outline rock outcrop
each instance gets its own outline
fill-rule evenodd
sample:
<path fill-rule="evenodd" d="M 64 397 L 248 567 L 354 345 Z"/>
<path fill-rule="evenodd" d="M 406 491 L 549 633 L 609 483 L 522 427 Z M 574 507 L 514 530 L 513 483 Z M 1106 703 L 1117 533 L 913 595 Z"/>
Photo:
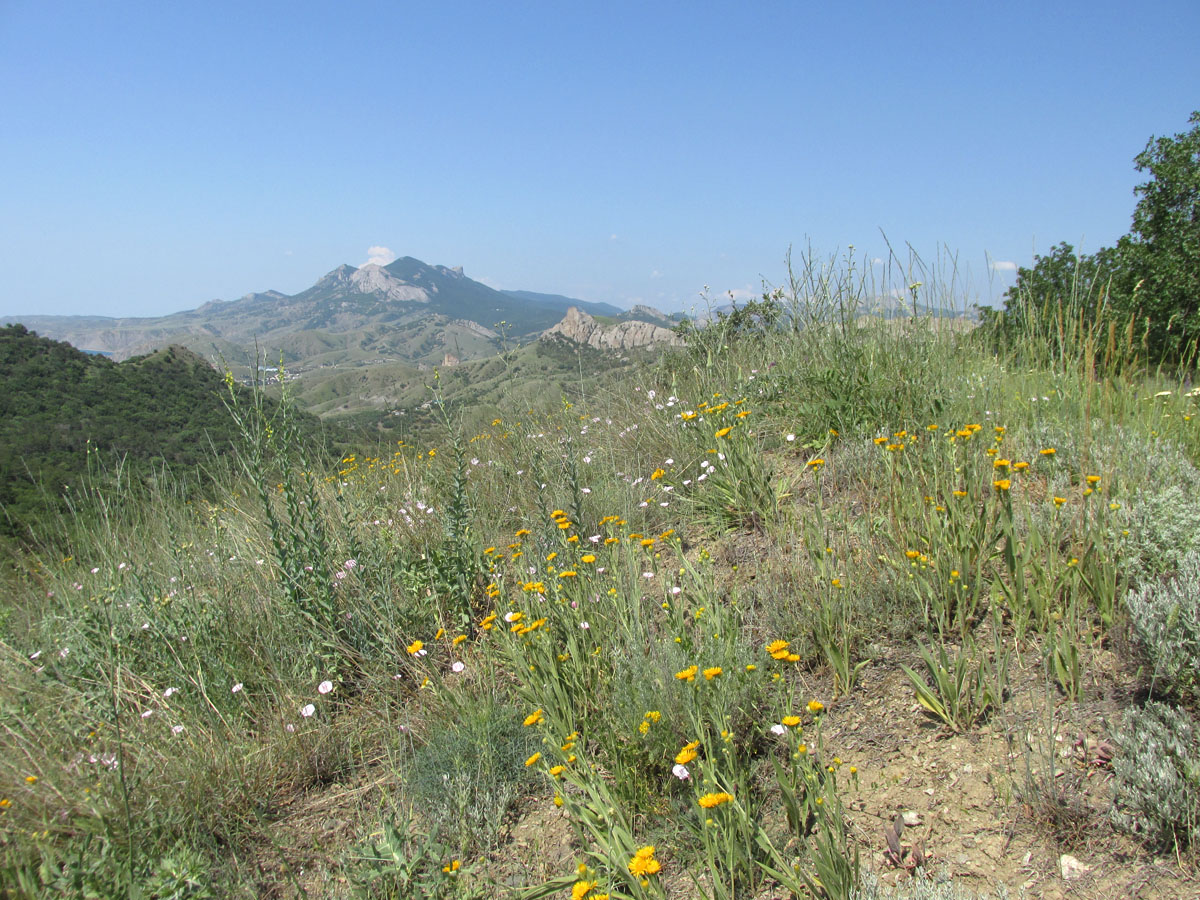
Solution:
<path fill-rule="evenodd" d="M 680 339 L 672 330 L 644 321 L 624 321 L 611 325 L 603 325 L 590 315 L 576 307 L 570 307 L 562 321 L 544 332 L 544 337 L 559 337 L 597 349 L 618 351 L 660 345 L 674 345 L 680 343 Z"/>

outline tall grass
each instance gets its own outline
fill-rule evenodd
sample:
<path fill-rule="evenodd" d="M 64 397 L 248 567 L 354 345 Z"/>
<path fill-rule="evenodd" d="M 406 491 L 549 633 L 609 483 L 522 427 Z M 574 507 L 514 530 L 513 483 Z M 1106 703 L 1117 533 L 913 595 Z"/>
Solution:
<path fill-rule="evenodd" d="M 384 896 L 548 895 L 658 897 L 681 888 L 710 899 L 749 896 L 768 886 L 851 897 L 863 863 L 848 811 L 859 765 L 828 738 L 826 704 L 858 702 L 861 674 L 892 656 L 908 661 L 917 700 L 944 727 L 967 732 L 1006 710 L 1010 653 L 1043 653 L 1048 688 L 1072 700 L 1087 688 L 1079 655 L 1125 634 L 1126 590 L 1174 572 L 1187 516 L 1162 497 L 1197 480 L 1196 394 L 1180 375 L 1140 372 L 1131 332 L 1090 326 L 1066 305 L 1007 347 L 948 314 L 960 293 L 952 259 L 864 261 L 852 253 L 823 261 L 804 255 L 751 311 L 687 333 L 687 343 L 620 385 L 571 400 L 459 410 L 443 405 L 437 438 L 361 449 L 325 467 L 300 443 L 283 406 L 235 408 L 244 438 L 235 466 L 212 465 L 206 499 L 178 489 L 168 474 L 146 487 L 117 483 L 91 492 L 37 549 L 11 552 L 0 610 L 0 871 L 15 896 L 238 896 L 278 887 Z M 512 833 L 536 815 L 566 815 L 558 875 L 531 884 Z M 289 825 L 287 809 L 326 803 L 346 825 L 332 847 Z"/>

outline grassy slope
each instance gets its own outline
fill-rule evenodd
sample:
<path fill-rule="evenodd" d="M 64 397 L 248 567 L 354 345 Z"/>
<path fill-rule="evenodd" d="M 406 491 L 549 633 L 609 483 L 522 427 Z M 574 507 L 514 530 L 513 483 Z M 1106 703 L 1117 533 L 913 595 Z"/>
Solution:
<path fill-rule="evenodd" d="M 217 895 L 346 894 L 355 880 L 396 896 L 505 895 L 508 887 L 558 880 L 566 896 L 581 861 L 592 879 L 634 897 L 717 895 L 721 878 L 738 880 L 733 896 L 769 896 L 766 842 L 813 873 L 823 845 L 835 862 L 860 849 L 863 868 L 893 879 L 880 829 L 901 808 L 918 814 L 901 839 L 909 862 L 915 834 L 938 872 L 1059 892 L 1058 853 L 1084 858 L 1093 895 L 1181 896 L 1195 862 L 1153 867 L 1153 853 L 1108 826 L 1108 788 L 1088 777 L 1121 712 L 1144 687 L 1121 603 L 1125 584 L 1171 572 L 1196 532 L 1161 495 L 1200 484 L 1194 398 L 1162 378 L 1084 379 L 1078 357 L 1049 368 L 1027 354 L 996 358 L 974 337 L 916 323 L 900 329 L 867 326 L 718 340 L 607 381 L 585 373 L 586 394 L 568 400 L 486 363 L 477 407 L 416 444 L 351 455 L 328 474 L 250 467 L 251 481 L 224 478 L 218 503 L 191 505 L 157 484 L 108 498 L 92 533 L 69 553 L 29 553 L 11 559 L 3 611 L 0 782 L 4 877 L 34 879 L 34 862 L 51 857 L 114 893 L 129 870 L 141 885 L 169 885 L 189 873 Z M 921 669 L 917 642 L 990 666 L 991 709 L 977 686 L 953 717 L 961 736 L 920 711 L 900 664 Z M 788 845 L 780 797 L 789 785 L 814 817 L 813 835 Z M 1041 660 L 1075 647 L 1083 673 L 1065 689 Z M 631 881 L 633 850 L 653 843 L 662 870 Z M 400 868 L 362 862 L 394 853 L 410 861 L 425 885 L 404 884 Z M 700 741 L 685 782 L 670 773 L 686 742 Z M 696 798 L 721 790 L 735 798 L 702 814 Z M 274 525 L 256 501 L 256 480 L 273 499 Z M 775 639 L 790 642 L 780 660 L 763 651 Z M 833 886 L 839 867 L 829 862 L 820 877 Z M 441 869 L 465 859 L 455 883 Z M 694 886 L 687 873 L 718 873 Z"/>

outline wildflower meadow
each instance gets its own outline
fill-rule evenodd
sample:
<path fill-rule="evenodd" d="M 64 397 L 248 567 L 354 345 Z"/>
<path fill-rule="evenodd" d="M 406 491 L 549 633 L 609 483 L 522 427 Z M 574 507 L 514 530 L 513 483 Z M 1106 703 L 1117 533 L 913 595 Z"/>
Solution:
<path fill-rule="evenodd" d="M 204 466 L 205 479 L 101 485 L 55 521 L 40 544 L 11 550 L 0 609 L 0 892 L 5 897 L 699 898 L 1060 896 L 1191 895 L 1200 833 L 1200 727 L 1197 723 L 1200 397 L 1188 369 L 1148 368 L 1134 339 L 1045 321 L 1018 342 L 940 311 L 959 303 L 952 280 L 911 262 L 893 273 L 912 311 L 890 317 L 862 311 L 896 284 L 876 284 L 853 255 L 805 262 L 745 313 L 684 329 L 685 342 L 633 374 L 531 404 L 477 405 L 428 381 L 438 428 L 330 458 L 296 428 L 294 406 L 231 392 L 227 410 L 241 437 L 237 453 Z"/>

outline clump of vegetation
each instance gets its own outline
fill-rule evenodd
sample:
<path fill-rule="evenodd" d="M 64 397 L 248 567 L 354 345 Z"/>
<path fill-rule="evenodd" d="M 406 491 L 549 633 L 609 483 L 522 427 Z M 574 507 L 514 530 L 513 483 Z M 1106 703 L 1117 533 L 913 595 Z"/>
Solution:
<path fill-rule="evenodd" d="M 1114 823 L 1163 848 L 1185 846 L 1200 838 L 1200 727 L 1185 710 L 1151 700 L 1143 708 L 1130 710 L 1126 715 L 1121 729 L 1115 736 L 1120 752 L 1113 764 L 1115 781 L 1112 816 Z"/>
<path fill-rule="evenodd" d="M 1152 687 L 1155 692 L 1195 698 L 1200 690 L 1200 553 L 1194 551 L 1183 560 L 1176 575 L 1164 581 L 1155 581 L 1129 593 L 1126 600 L 1131 625 L 1141 642 L 1152 666 Z"/>

